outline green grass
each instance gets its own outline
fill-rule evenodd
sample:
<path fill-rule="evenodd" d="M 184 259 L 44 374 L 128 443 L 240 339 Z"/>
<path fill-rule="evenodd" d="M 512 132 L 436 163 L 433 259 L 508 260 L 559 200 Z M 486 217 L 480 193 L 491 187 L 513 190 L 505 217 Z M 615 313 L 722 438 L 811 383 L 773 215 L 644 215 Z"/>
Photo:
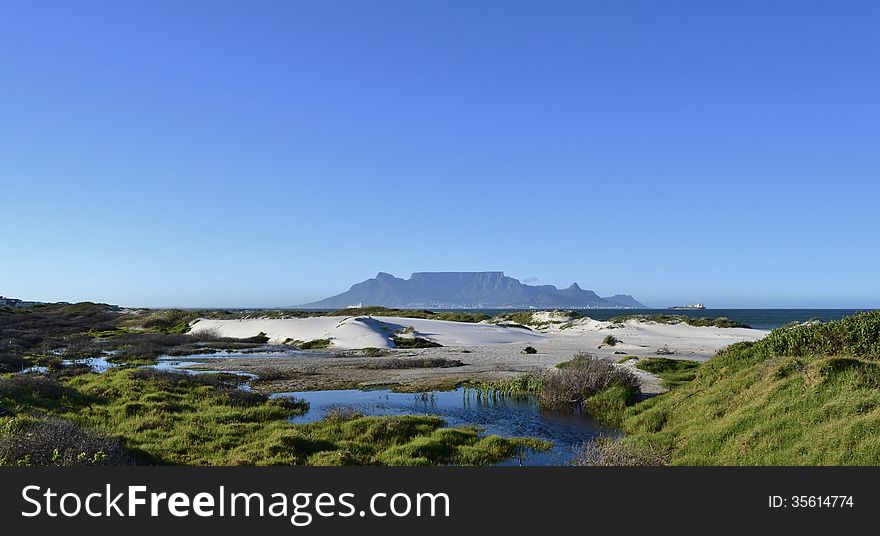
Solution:
<path fill-rule="evenodd" d="M 687 465 L 880 465 L 880 312 L 871 312 L 824 324 L 777 329 L 760 342 L 734 344 L 697 368 L 693 381 L 627 409 L 623 423 L 630 441 L 647 442 L 658 449 L 671 451 L 670 463 Z"/>
<path fill-rule="evenodd" d="M 691 381 L 696 378 L 696 371 L 699 366 L 698 362 L 665 358 L 645 358 L 636 363 L 635 366 L 640 369 L 656 375 L 663 380 L 663 385 L 668 388 L 672 388 Z"/>
<path fill-rule="evenodd" d="M 36 420 L 46 416 L 61 417 L 103 437 L 119 438 L 126 452 L 139 463 L 198 465 L 352 465 L 463 465 L 495 463 L 517 455 L 525 449 L 547 450 L 550 443 L 527 438 L 485 437 L 475 428 L 445 428 L 442 419 L 432 416 L 411 416 L 372 417 L 355 414 L 331 417 L 314 423 L 299 425 L 288 424 L 286 417 L 304 412 L 304 404 L 283 400 L 268 400 L 254 393 L 246 393 L 233 388 L 226 378 L 207 375 L 192 377 L 182 374 L 158 374 L 127 369 L 110 371 L 104 374 L 83 374 L 64 381 L 38 380 L 37 385 L 10 383 L 11 376 L 0 380 L 0 409 L 14 416 L 6 418 L 0 431 L 0 441 L 14 441 L 15 434 L 24 433 Z M 0 460 L 0 464 L 17 462 L 22 460 Z"/>
<path fill-rule="evenodd" d="M 477 390 L 481 394 L 485 396 L 510 396 L 539 395 L 543 388 L 546 379 L 544 375 L 540 374 L 523 374 L 512 378 L 475 384 L 471 384 L 468 388 Z"/>
<path fill-rule="evenodd" d="M 639 357 L 634 355 L 630 355 L 622 357 L 618 360 L 618 364 L 622 364 L 635 359 L 639 359 Z"/>
<path fill-rule="evenodd" d="M 621 385 L 612 385 L 585 400 L 585 409 L 592 415 L 607 425 L 618 426 L 622 421 L 626 408 L 636 402 L 637 393 L 633 390 Z"/>
<path fill-rule="evenodd" d="M 610 346 L 614 346 L 621 341 L 612 335 L 608 335 L 603 339 L 602 344 L 605 345 Z"/>

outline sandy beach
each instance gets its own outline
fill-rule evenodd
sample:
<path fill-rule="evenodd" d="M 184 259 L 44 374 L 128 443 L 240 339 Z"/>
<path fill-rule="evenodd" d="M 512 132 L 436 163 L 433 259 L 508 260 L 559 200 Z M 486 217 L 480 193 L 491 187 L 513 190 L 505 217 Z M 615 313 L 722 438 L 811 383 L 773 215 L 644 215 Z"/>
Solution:
<path fill-rule="evenodd" d="M 212 333 L 222 337 L 247 338 L 263 333 L 275 344 L 330 338 L 330 348 L 315 352 L 282 354 L 271 359 L 248 356 L 204 360 L 194 368 L 252 372 L 258 374 L 270 369 L 275 379 L 262 385 L 265 390 L 274 392 L 347 387 L 368 387 L 382 385 L 398 385 L 410 389 L 430 388 L 466 380 L 488 381 L 547 369 L 583 351 L 616 361 L 625 356 L 656 357 L 658 349 L 669 349 L 671 358 L 704 361 L 726 346 L 737 342 L 758 340 L 766 335 L 768 331 L 742 328 L 695 327 L 684 324 L 667 324 L 629 320 L 622 324 L 580 318 L 573 321 L 554 318 L 551 313 L 543 313 L 548 324 L 530 329 L 482 323 L 472 323 L 393 317 L 350 317 L 340 316 L 284 319 L 241 319 L 227 320 L 199 319 L 192 324 L 192 334 Z M 446 368 L 373 369 L 363 366 L 389 358 L 442 358 L 462 361 L 464 366 Z M 423 338 L 443 345 L 435 348 L 397 349 L 392 336 Z M 660 388 L 656 378 L 633 367 L 643 380 L 643 392 L 657 392 Z M 383 357 L 366 357 L 359 350 L 365 348 L 382 348 Z M 612 346 L 602 344 L 608 334 L 620 341 Z M 538 353 L 528 355 L 521 351 L 527 346 L 533 346 Z"/>

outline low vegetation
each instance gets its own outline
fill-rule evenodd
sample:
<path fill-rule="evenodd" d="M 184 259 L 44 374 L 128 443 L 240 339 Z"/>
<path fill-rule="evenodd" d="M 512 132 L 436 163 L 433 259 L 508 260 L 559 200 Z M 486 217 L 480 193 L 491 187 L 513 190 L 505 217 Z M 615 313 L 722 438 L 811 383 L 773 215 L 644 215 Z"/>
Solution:
<path fill-rule="evenodd" d="M 555 324 L 563 324 L 578 317 L 578 313 L 574 311 L 567 311 L 556 310 L 552 311 L 518 311 L 499 314 L 489 321 L 496 324 L 501 324 L 510 327 L 545 327 Z"/>
<path fill-rule="evenodd" d="M 522 351 L 523 354 L 538 354 L 537 349 L 536 349 L 532 346 L 526 346 Z"/>
<path fill-rule="evenodd" d="M 693 370 L 694 379 L 664 394 L 644 401 L 626 410 L 623 426 L 628 434 L 626 441 L 649 445 L 660 451 L 669 451 L 670 463 L 691 465 L 880 465 L 880 311 L 851 316 L 834 322 L 776 329 L 759 342 L 734 344 Z"/>
<path fill-rule="evenodd" d="M 50 417 L 39 419 L 24 418 L 8 423 L 6 433 L 0 433 L 0 464 L 30 466 L 112 465 L 130 465 L 132 461 L 118 438 L 108 437 L 84 430 L 69 420 Z"/>
<path fill-rule="evenodd" d="M 285 418 L 307 411 L 307 404 L 283 398 L 273 399 L 237 388 L 240 379 L 231 375 L 191 374 L 143 369 L 115 369 L 102 374 L 86 373 L 60 381 L 40 376 L 18 375 L 0 378 L 0 411 L 5 416 L 0 433 L 0 465 L 78 465 L 131 463 L 162 464 L 231 465 L 310 464 L 317 465 L 368 464 L 403 465 L 487 464 L 514 457 L 525 449 L 545 450 L 551 446 L 546 442 L 524 438 L 508 439 L 483 435 L 475 428 L 445 428 L 441 418 L 426 416 L 376 417 L 353 415 L 334 417 L 304 425 L 290 425 Z"/>
<path fill-rule="evenodd" d="M 422 348 L 443 347 L 440 344 L 421 337 L 406 337 L 392 336 L 391 338 L 397 348 Z"/>
<path fill-rule="evenodd" d="M 601 437 L 592 441 L 585 443 L 574 457 L 570 460 L 569 465 L 576 466 L 658 466 L 667 465 L 669 461 L 669 452 L 665 450 L 660 450 L 649 444 L 640 444 L 618 438 Z"/>
<path fill-rule="evenodd" d="M 603 339 L 602 344 L 606 346 L 614 346 L 619 342 L 621 341 L 612 335 L 608 335 Z"/>
<path fill-rule="evenodd" d="M 631 371 L 588 353 L 580 353 L 571 360 L 558 364 L 554 370 L 539 374 L 526 374 L 505 380 L 485 383 L 474 386 L 482 395 L 490 397 L 531 395 L 537 396 L 540 406 L 550 409 L 582 408 L 608 424 L 618 423 L 626 408 L 636 402 L 640 394 L 639 380 Z"/>
<path fill-rule="evenodd" d="M 633 402 L 640 392 L 638 378 L 628 369 L 616 366 L 609 361 L 587 354 L 582 354 L 577 356 L 563 367 L 548 373 L 539 397 L 541 405 L 548 408 L 558 408 L 583 405 L 594 396 L 606 391 L 605 397 L 620 401 L 625 406 Z M 603 407 L 611 401 L 605 400 L 597 407 Z"/>
<path fill-rule="evenodd" d="M 293 340 L 288 344 L 291 344 L 302 350 L 325 349 L 330 348 L 332 341 L 328 337 L 323 339 L 316 339 L 308 341 Z"/>
<path fill-rule="evenodd" d="M 385 369 L 406 369 L 429 368 L 447 368 L 464 366 L 464 363 L 459 360 L 453 360 L 442 358 L 397 358 L 393 359 L 383 359 L 374 361 L 370 361 L 358 365 L 358 368 L 382 370 Z"/>
<path fill-rule="evenodd" d="M 730 319 L 726 317 L 692 317 L 685 315 L 655 314 L 651 315 L 637 314 L 631 315 L 624 315 L 612 317 L 609 322 L 616 324 L 620 324 L 630 320 L 649 323 L 674 324 L 684 324 L 697 327 L 741 328 L 750 328 L 750 326 Z"/>
<path fill-rule="evenodd" d="M 334 417 L 305 425 L 290 425 L 288 418 L 308 410 L 306 403 L 282 398 L 271 398 L 240 387 L 242 377 L 230 374 L 191 374 L 136 367 L 163 355 L 187 355 L 228 350 L 255 351 L 268 343 L 264 334 L 247 340 L 217 338 L 208 332 L 197 336 L 186 334 L 194 318 L 239 318 L 248 314 L 271 315 L 265 312 L 146 310 L 126 312 L 109 305 L 83 303 L 0 309 L 0 408 L 0 465 L 185 464 L 189 465 L 352 464 L 431 465 L 496 463 L 530 450 L 546 450 L 552 445 L 535 439 L 486 436 L 475 428 L 446 428 L 440 418 L 425 416 L 375 417 L 352 415 L 345 418 Z M 378 360 L 374 366 L 394 368 L 461 366 L 461 361 L 444 359 Z M 99 356 L 124 364 L 99 375 L 87 365 L 68 361 Z M 424 316 L 459 321 L 480 321 L 485 315 L 425 312 Z M 440 346 L 423 338 L 396 337 L 398 346 L 410 347 Z M 304 341 L 306 348 L 327 347 L 330 340 Z M 34 365 L 45 366 L 45 372 L 13 373 Z M 364 352 L 378 357 L 382 350 Z M 398 312 L 371 310 L 377 314 Z"/>
<path fill-rule="evenodd" d="M 699 366 L 698 362 L 665 358 L 646 358 L 638 361 L 635 365 L 637 368 L 656 375 L 662 379 L 663 385 L 667 388 L 672 388 L 691 381 L 696 377 L 696 371 Z"/>

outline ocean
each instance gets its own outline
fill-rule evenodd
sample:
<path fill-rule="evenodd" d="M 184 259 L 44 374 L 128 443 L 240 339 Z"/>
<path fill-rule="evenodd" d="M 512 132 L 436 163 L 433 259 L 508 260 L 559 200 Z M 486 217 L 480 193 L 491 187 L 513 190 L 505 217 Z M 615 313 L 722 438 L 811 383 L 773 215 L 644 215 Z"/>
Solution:
<path fill-rule="evenodd" d="M 577 311 L 581 316 L 588 317 L 598 320 L 607 320 L 616 316 L 636 314 L 669 314 L 680 315 L 697 318 L 702 317 L 726 317 L 731 320 L 746 324 L 755 329 L 770 330 L 792 322 L 802 322 L 812 319 L 818 319 L 824 321 L 836 320 L 865 310 L 862 309 L 714 309 L 692 310 L 650 309 L 585 309 Z M 508 309 L 483 309 L 481 310 L 468 310 L 474 312 L 481 312 L 490 316 L 512 311 Z"/>

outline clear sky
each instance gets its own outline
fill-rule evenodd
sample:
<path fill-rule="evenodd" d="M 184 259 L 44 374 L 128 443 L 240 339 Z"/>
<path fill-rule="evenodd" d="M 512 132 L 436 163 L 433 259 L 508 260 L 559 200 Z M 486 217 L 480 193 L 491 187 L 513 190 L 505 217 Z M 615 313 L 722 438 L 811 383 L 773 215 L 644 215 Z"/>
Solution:
<path fill-rule="evenodd" d="M 0 18 L 0 295 L 51 301 L 89 300 L 143 306 L 283 306 L 324 298 L 383 270 L 405 278 L 413 271 L 500 270 L 529 282 L 567 286 L 574 281 L 603 295 L 625 292 L 654 307 L 699 300 L 715 307 L 819 306 L 880 307 L 880 2 L 872 1 L 408 1 L 4 1 Z"/>

